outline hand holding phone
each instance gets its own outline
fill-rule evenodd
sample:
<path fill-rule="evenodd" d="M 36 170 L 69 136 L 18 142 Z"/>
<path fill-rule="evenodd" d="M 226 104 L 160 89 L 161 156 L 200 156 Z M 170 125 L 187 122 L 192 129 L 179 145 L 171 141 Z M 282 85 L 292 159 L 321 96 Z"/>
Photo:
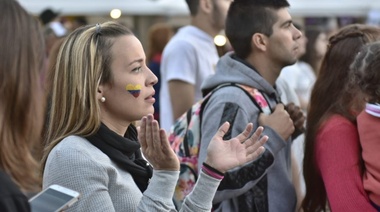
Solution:
<path fill-rule="evenodd" d="M 63 210 L 69 207 L 77 201 L 80 195 L 78 192 L 58 185 L 52 185 L 47 188 L 36 195 L 29 200 L 29 202 L 31 206 L 31 211 L 34 212 L 58 212 Z"/>

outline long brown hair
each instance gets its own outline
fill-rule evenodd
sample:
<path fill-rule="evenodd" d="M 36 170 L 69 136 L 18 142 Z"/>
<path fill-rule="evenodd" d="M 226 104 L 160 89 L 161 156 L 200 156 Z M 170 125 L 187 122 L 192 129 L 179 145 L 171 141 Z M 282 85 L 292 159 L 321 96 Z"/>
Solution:
<path fill-rule="evenodd" d="M 307 123 L 307 128 L 305 138 L 305 150 L 303 167 L 303 171 L 306 187 L 306 194 L 301 207 L 306 211 L 326 211 L 327 196 L 325 187 L 315 160 L 315 140 L 322 123 L 334 114 L 338 114 L 353 122 L 356 120 L 356 116 L 351 112 L 363 109 L 364 104 L 364 100 L 359 100 L 355 97 L 353 92 L 348 92 L 345 88 L 349 80 L 348 76 L 350 64 L 353 60 L 355 56 L 365 44 L 380 39 L 380 28 L 364 25 L 357 24 L 344 27 L 329 39 L 329 47 L 323 60 L 319 74 L 313 89 L 308 110 Z"/>
<path fill-rule="evenodd" d="M 44 74 L 44 43 L 40 27 L 39 22 L 31 16 L 21 7 L 17 1 L 11 0 L 2 0 L 0 3 L 0 45 L 2 49 L 0 52 L 0 147 L 0 168 L 10 175 L 14 182 L 24 191 L 34 191 L 40 187 L 40 181 L 38 175 L 38 164 L 33 156 L 31 152 L 34 148 L 36 144 L 40 144 L 40 137 L 42 128 L 45 99 L 43 84 Z"/>

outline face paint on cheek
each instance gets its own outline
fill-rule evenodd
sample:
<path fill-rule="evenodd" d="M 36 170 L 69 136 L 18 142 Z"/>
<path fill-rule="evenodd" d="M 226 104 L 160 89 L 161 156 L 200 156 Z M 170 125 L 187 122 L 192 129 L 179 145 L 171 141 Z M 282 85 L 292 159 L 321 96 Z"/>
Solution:
<path fill-rule="evenodd" d="M 141 87 L 141 85 L 137 84 L 138 85 L 128 84 L 127 83 L 126 89 L 128 92 L 136 98 L 140 95 Z"/>

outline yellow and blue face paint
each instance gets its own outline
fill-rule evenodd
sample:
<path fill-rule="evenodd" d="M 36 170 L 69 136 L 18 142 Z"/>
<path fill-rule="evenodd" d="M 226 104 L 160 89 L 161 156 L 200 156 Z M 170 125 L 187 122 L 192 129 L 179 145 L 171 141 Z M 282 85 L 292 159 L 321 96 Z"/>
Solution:
<path fill-rule="evenodd" d="M 141 89 L 141 85 L 137 84 L 138 85 L 129 84 L 126 86 L 126 90 L 136 98 L 140 95 Z"/>

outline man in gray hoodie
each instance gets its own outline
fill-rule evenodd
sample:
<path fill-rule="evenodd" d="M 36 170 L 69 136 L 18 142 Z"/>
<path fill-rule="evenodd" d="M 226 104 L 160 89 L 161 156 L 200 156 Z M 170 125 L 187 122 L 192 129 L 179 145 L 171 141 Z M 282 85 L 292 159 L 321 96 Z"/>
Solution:
<path fill-rule="evenodd" d="M 227 121 L 232 125 L 224 138 L 229 138 L 236 135 L 243 130 L 247 123 L 252 122 L 255 127 L 264 126 L 264 134 L 269 135 L 269 140 L 265 146 L 266 150 L 260 158 L 231 171 L 227 172 L 213 200 L 213 211 L 242 211 L 246 212 L 255 211 L 293 212 L 296 208 L 296 195 L 291 176 L 291 138 L 296 126 L 301 126 L 301 117 L 293 114 L 283 105 L 276 89 L 275 82 L 283 67 L 296 63 L 298 47 L 297 41 L 302 35 L 300 31 L 295 28 L 288 10 L 289 4 L 286 0 L 235 0 L 231 5 L 228 12 L 226 23 L 226 34 L 234 50 L 234 53 L 228 53 L 221 58 L 217 64 L 216 73 L 205 81 L 202 86 L 202 90 L 206 92 L 224 83 L 236 83 L 257 98 L 260 107 L 256 106 L 247 94 L 240 88 L 233 86 L 224 87 L 214 92 L 204 109 L 201 127 L 202 135 L 198 168 L 205 159 L 208 142 L 215 133 L 220 125 Z"/>

